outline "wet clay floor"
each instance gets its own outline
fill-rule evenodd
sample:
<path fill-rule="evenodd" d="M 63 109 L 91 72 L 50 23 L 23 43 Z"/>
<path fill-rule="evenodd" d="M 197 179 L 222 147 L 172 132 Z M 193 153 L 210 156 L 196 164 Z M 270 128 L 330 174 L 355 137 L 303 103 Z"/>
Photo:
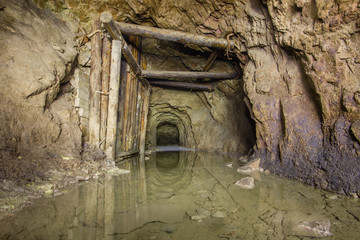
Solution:
<path fill-rule="evenodd" d="M 238 173 L 235 168 L 230 168 L 225 165 L 233 161 L 232 157 L 215 154 L 186 151 L 178 152 L 156 152 L 147 160 L 137 158 L 119 163 L 117 167 L 130 171 L 116 171 L 83 184 L 61 196 L 39 200 L 13 217 L 0 220 L 0 239 L 72 239 L 76 240 L 107 239 L 167 239 L 171 240 L 198 239 L 312 239 L 316 238 L 329 239 L 360 239 L 360 201 L 321 190 L 290 180 L 263 173 L 253 174 L 256 186 L 252 189 L 245 189 L 233 184 L 238 180 L 248 176 Z"/>

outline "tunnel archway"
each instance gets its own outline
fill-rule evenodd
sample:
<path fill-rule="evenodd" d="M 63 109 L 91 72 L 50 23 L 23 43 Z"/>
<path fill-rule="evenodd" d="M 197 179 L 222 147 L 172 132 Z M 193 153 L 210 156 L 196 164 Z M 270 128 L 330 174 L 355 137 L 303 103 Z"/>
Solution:
<path fill-rule="evenodd" d="M 156 144 L 157 146 L 174 145 L 179 145 L 180 141 L 179 136 L 179 131 L 178 127 L 174 124 L 166 122 L 165 123 L 161 123 L 157 126 L 156 135 Z"/>

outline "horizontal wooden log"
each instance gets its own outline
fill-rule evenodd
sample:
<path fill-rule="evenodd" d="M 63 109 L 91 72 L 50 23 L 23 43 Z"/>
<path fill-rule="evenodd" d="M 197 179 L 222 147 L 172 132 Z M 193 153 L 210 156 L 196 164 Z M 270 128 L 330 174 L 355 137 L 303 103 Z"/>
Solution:
<path fill-rule="evenodd" d="M 136 35 L 144 37 L 153 38 L 169 41 L 181 43 L 186 44 L 193 44 L 201 46 L 224 49 L 228 48 L 233 49 L 235 45 L 235 41 L 229 41 L 223 38 L 219 38 L 215 37 L 189 33 L 173 30 L 144 26 L 120 22 L 116 22 L 117 26 L 121 32 L 127 35 Z"/>
<path fill-rule="evenodd" d="M 135 59 L 129 47 L 123 37 L 120 30 L 116 26 L 111 14 L 108 12 L 103 12 L 100 17 L 101 22 L 103 23 L 106 29 L 114 40 L 118 40 L 122 41 L 122 50 L 124 57 L 130 66 L 133 71 L 136 75 L 140 75 L 141 73 L 141 69 L 139 65 Z"/>
<path fill-rule="evenodd" d="M 215 89 L 214 84 L 204 84 L 185 82 L 179 82 L 169 81 L 165 81 L 149 80 L 150 84 L 153 85 L 167 87 L 175 88 L 192 90 L 199 91 L 212 91 Z"/>
<path fill-rule="evenodd" d="M 139 154 L 139 150 L 133 150 L 135 151 L 121 152 L 116 156 L 116 161 L 118 161 L 124 159 L 129 158 L 135 155 Z"/>
<path fill-rule="evenodd" d="M 142 77 L 155 79 L 159 79 L 180 78 L 182 79 L 187 78 L 195 78 L 193 79 L 200 78 L 216 79 L 218 80 L 233 79 L 237 77 L 238 75 L 236 72 L 230 73 L 206 72 L 202 72 L 182 71 L 165 71 L 147 70 L 143 70 L 141 74 Z"/>

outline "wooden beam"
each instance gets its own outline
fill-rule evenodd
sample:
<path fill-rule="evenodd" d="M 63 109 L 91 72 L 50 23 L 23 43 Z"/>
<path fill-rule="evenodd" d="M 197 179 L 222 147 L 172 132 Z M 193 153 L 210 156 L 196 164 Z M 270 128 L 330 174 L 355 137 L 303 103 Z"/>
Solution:
<path fill-rule="evenodd" d="M 109 106 L 108 111 L 107 132 L 107 136 L 106 151 L 107 157 L 114 159 L 115 157 L 115 151 L 117 131 L 118 108 L 119 96 L 120 80 L 121 58 L 121 50 L 122 42 L 117 40 L 112 41 L 111 62 L 111 66 L 109 90 Z"/>
<path fill-rule="evenodd" d="M 121 40 L 122 42 L 122 49 L 124 57 L 128 63 L 135 74 L 136 75 L 140 75 L 141 73 L 141 69 L 139 65 L 131 52 L 131 50 L 124 39 L 120 31 L 117 27 L 113 19 L 111 14 L 108 12 L 103 12 L 100 17 L 101 22 L 103 23 L 106 29 L 114 40 Z"/>
<path fill-rule="evenodd" d="M 228 79 L 233 79 L 237 77 L 238 75 L 236 72 L 230 73 L 206 72 L 202 72 L 184 71 L 165 71 L 147 70 L 143 70 L 141 76 L 147 78 L 158 79 L 181 78 L 179 79 L 190 78 L 205 78 L 221 80 Z"/>
<path fill-rule="evenodd" d="M 138 25 L 120 22 L 116 22 L 116 25 L 121 32 L 127 35 L 136 35 L 144 37 L 153 38 L 169 41 L 186 44 L 194 44 L 199 46 L 203 46 L 207 47 L 224 49 L 228 48 L 233 49 L 235 46 L 235 42 L 227 39 L 201 35 L 178 31 L 145 26 Z"/>
<path fill-rule="evenodd" d="M 120 152 L 116 157 L 116 161 L 118 161 L 128 158 L 133 157 L 135 155 L 139 154 L 139 150 L 132 150 L 134 151 Z"/>
<path fill-rule="evenodd" d="M 101 91 L 101 107 L 100 118 L 101 122 L 100 127 L 100 143 L 101 143 L 100 147 L 105 151 L 106 141 L 107 121 L 108 113 L 109 91 L 110 70 L 111 58 L 111 42 L 109 38 L 104 36 L 103 40 L 102 53 L 102 81 L 101 86 L 102 84 Z"/>
<path fill-rule="evenodd" d="M 101 83 L 102 63 L 101 65 L 102 60 L 101 56 L 102 52 L 102 46 L 101 48 L 102 43 L 100 31 L 91 37 L 91 57 L 90 80 L 90 97 L 89 120 L 89 140 L 90 144 L 95 145 L 99 147 L 98 145 L 100 141 L 100 109 L 101 107 L 100 103 Z M 100 22 L 99 20 L 95 20 L 93 30 L 97 31 L 101 29 Z"/>
<path fill-rule="evenodd" d="M 186 89 L 198 91 L 212 91 L 215 89 L 214 84 L 203 84 L 186 82 L 182 82 L 166 81 L 157 81 L 151 80 L 153 81 L 149 81 L 151 85 L 161 86 L 168 87 L 183 89 Z"/>
<path fill-rule="evenodd" d="M 150 85 L 144 88 L 144 99 L 142 113 L 140 129 L 140 144 L 139 142 L 140 155 L 144 155 L 145 151 L 146 130 L 147 129 L 148 111 L 149 113 L 150 101 L 151 87 Z"/>

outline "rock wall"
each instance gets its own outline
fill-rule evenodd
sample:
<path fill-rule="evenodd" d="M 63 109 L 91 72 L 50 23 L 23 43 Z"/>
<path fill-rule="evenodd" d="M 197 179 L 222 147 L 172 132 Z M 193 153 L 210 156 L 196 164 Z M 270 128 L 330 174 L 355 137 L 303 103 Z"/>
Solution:
<path fill-rule="evenodd" d="M 268 25 L 266 35 L 271 35 L 271 40 L 262 46 L 247 46 L 250 60 L 244 68 L 245 91 L 252 104 L 252 109 L 257 126 L 257 155 L 262 157 L 263 166 L 276 173 L 301 180 L 307 183 L 347 194 L 359 193 L 360 189 L 358 184 L 360 165 L 359 140 L 356 136 L 359 111 L 357 100 L 359 68 L 358 62 L 359 48 L 359 7 L 357 1 L 267 1 L 265 5 L 252 6 L 252 10 L 247 12 L 257 26 Z M 263 13 L 260 17 L 259 12 Z"/>
<path fill-rule="evenodd" d="M 78 125 L 78 113 L 73 109 L 72 89 L 68 81 L 75 62 L 77 53 L 74 41 L 75 36 L 67 24 L 58 18 L 47 9 L 41 9 L 29 0 L 0 0 L 0 77 L 1 81 L 0 98 L 0 179 L 33 180 L 43 173 L 52 159 L 60 158 L 60 154 L 70 157 L 79 157 L 82 148 L 81 143 L 81 132 Z"/>

